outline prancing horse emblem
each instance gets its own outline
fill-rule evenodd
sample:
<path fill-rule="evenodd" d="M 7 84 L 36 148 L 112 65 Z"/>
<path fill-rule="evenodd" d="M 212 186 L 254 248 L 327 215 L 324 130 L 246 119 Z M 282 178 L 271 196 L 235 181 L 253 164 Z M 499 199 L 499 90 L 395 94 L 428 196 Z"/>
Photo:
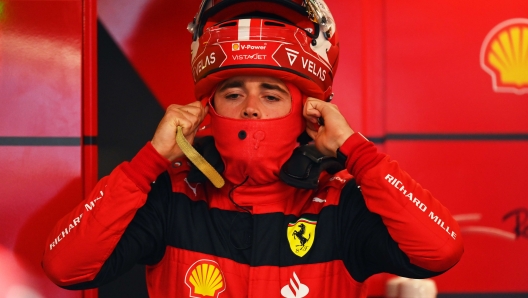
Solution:
<path fill-rule="evenodd" d="M 300 229 L 298 231 L 294 231 L 292 234 L 295 240 L 296 239 L 298 238 L 300 240 L 300 244 L 296 246 L 300 246 L 304 247 L 307 241 L 310 239 L 311 235 L 310 233 L 308 236 L 308 238 L 304 237 L 304 235 L 306 231 L 306 226 L 302 223 L 298 225 Z"/>
<path fill-rule="evenodd" d="M 303 257 L 310 249 L 312 247 L 315 235 L 315 229 L 317 222 L 303 218 L 300 218 L 297 222 L 288 224 L 287 235 L 291 250 L 295 254 L 300 257 Z"/>

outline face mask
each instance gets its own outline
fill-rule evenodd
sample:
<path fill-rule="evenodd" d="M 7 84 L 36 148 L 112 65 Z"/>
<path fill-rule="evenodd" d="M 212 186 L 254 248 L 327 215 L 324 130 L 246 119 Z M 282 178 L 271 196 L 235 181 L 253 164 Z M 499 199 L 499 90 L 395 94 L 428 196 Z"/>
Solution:
<path fill-rule="evenodd" d="M 297 138 L 305 129 L 305 124 L 302 114 L 303 96 L 298 88 L 292 84 L 286 83 L 292 97 L 292 108 L 289 114 L 283 117 L 271 119 L 253 120 L 227 118 L 217 114 L 210 101 L 211 133 L 214 138 L 216 147 L 220 154 L 225 165 L 224 178 L 234 184 L 240 184 L 247 179 L 244 185 L 263 185 L 278 181 L 281 166 L 286 162 L 298 145 Z"/>

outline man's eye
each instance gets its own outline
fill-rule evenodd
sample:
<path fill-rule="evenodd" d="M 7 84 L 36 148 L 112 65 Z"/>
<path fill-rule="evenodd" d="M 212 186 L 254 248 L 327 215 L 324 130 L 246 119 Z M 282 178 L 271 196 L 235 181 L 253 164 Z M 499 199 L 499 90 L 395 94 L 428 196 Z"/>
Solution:
<path fill-rule="evenodd" d="M 269 95 L 264 97 L 266 98 L 266 99 L 270 101 L 279 101 L 279 98 L 274 96 Z"/>
<path fill-rule="evenodd" d="M 229 94 L 225 96 L 225 98 L 230 99 L 236 99 L 241 95 L 237 94 Z"/>

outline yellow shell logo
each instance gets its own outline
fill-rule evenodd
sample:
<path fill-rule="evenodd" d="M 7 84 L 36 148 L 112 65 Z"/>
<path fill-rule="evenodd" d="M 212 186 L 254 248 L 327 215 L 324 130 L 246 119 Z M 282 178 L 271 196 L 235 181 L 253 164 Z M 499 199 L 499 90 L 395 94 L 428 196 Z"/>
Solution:
<path fill-rule="evenodd" d="M 298 256 L 303 257 L 311 248 L 313 244 L 315 236 L 315 230 L 317 222 L 309 220 L 304 218 L 300 218 L 297 222 L 293 223 L 289 223 L 287 229 L 287 236 L 292 252 Z"/>
<path fill-rule="evenodd" d="M 508 92 L 518 94 L 528 93 L 528 19 L 520 18 L 508 20 L 499 24 L 489 32 L 484 41 L 481 48 L 480 59 L 481 67 L 492 77 L 493 89 L 497 92 Z"/>
<path fill-rule="evenodd" d="M 190 290 L 190 297 L 200 298 L 207 297 L 217 297 L 225 290 L 226 286 L 225 278 L 218 264 L 211 260 L 199 260 L 192 265 L 188 270 L 184 281 Z"/>
<path fill-rule="evenodd" d="M 240 50 L 240 44 L 238 43 L 233 43 L 232 45 L 232 49 L 233 51 L 237 51 Z"/>

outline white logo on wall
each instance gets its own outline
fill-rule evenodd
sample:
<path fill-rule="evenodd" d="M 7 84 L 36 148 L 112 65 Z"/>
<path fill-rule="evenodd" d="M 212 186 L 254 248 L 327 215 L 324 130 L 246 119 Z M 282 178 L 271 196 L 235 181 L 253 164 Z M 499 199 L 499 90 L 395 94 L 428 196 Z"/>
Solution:
<path fill-rule="evenodd" d="M 497 25 L 487 34 L 481 47 L 480 56 L 480 62 L 481 66 L 492 78 L 492 84 L 494 92 L 500 92 L 513 93 L 519 95 L 528 93 L 528 65 L 527 61 L 528 57 L 528 19 L 524 18 L 513 18 L 505 21 Z"/>
<path fill-rule="evenodd" d="M 306 296 L 309 292 L 309 288 L 305 285 L 301 283 L 295 272 L 293 274 L 294 281 L 290 277 L 290 284 L 285 286 L 281 289 L 281 293 L 283 297 L 288 298 L 302 298 Z"/>

